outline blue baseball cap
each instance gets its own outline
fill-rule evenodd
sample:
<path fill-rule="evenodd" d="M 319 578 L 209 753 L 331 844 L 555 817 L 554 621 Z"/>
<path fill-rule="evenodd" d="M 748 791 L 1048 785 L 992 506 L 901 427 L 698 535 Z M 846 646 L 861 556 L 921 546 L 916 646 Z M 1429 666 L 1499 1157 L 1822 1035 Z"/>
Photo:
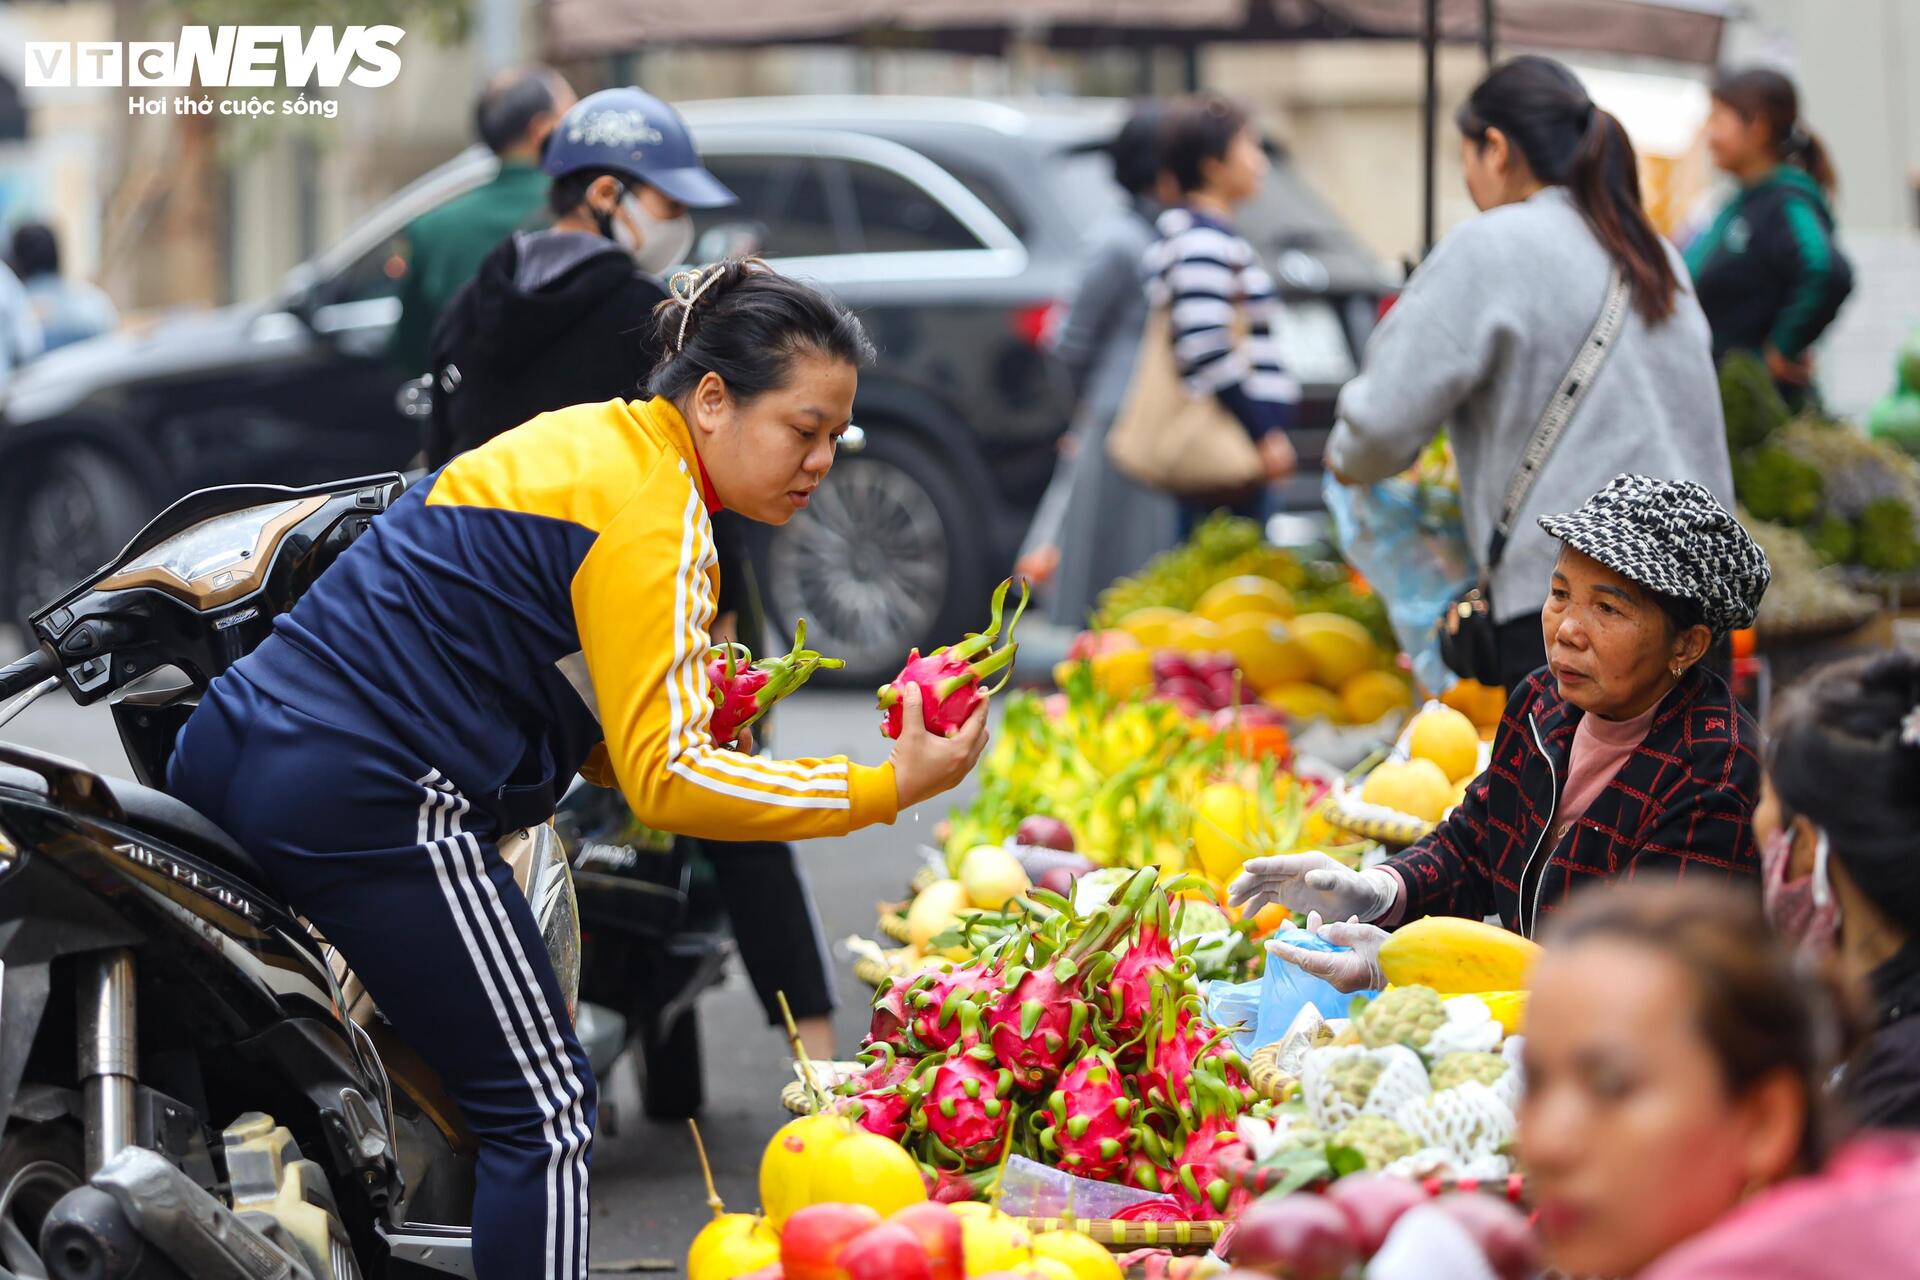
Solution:
<path fill-rule="evenodd" d="M 557 125 L 547 142 L 542 159 L 543 172 L 554 178 L 593 168 L 623 174 L 642 182 L 690 208 L 715 208 L 737 204 L 737 196 L 704 168 L 684 120 L 669 105 L 633 86 L 602 90 L 580 100 Z"/>

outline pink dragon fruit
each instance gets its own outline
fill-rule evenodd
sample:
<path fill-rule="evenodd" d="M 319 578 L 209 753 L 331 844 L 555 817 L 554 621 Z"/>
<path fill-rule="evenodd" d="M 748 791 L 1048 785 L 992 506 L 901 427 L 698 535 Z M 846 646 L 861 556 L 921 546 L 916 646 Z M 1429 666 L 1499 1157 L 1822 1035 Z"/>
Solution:
<path fill-rule="evenodd" d="M 951 970 L 915 987 L 905 1000 L 909 1014 L 908 1029 L 913 1038 L 929 1051 L 940 1052 L 952 1048 L 969 1029 L 979 1036 L 978 1000 L 999 987 L 999 978 L 981 966 L 974 965 Z"/>
<path fill-rule="evenodd" d="M 1175 1176 L 1166 1166 L 1143 1150 L 1135 1153 L 1130 1159 L 1125 1169 L 1124 1182 L 1132 1187 L 1162 1195 L 1171 1195 L 1177 1183 Z"/>
<path fill-rule="evenodd" d="M 909 993 L 913 989 L 916 979 L 904 976 L 895 976 L 876 991 L 867 1039 L 868 1046 L 887 1045 L 897 1048 L 906 1048 L 908 1043 L 908 1023 L 912 1012 L 908 1006 Z"/>
<path fill-rule="evenodd" d="M 1135 1076 L 1141 1095 L 1148 1104 L 1184 1112 L 1192 1103 L 1196 1078 L 1205 1075 L 1200 1069 L 1210 1052 L 1229 1032 L 1222 1029 L 1209 1036 L 1202 1023 L 1183 1007 L 1175 1013 L 1172 1033 L 1167 1035 L 1163 1029 L 1149 1028 L 1145 1060 Z"/>
<path fill-rule="evenodd" d="M 927 1133 L 936 1154 L 951 1155 L 965 1168 L 977 1168 L 998 1158 L 1014 1116 L 1014 1105 L 1009 1099 L 1013 1083 L 1012 1073 L 1003 1068 L 996 1069 L 982 1046 L 939 1060 L 929 1073 L 911 1124 Z"/>
<path fill-rule="evenodd" d="M 1138 935 L 1117 962 L 1104 988 L 1109 1035 L 1122 1044 L 1138 1039 L 1154 1002 L 1154 984 L 1156 976 L 1174 972 L 1177 962 L 1166 936 L 1168 901 L 1164 895 L 1156 894 L 1142 915 Z"/>
<path fill-rule="evenodd" d="M 854 1096 L 848 1108 L 862 1127 L 868 1131 L 897 1142 L 906 1135 L 913 1101 L 909 1093 L 898 1085 L 872 1090 Z"/>
<path fill-rule="evenodd" d="M 1234 1184 L 1222 1175 L 1219 1164 L 1222 1154 L 1228 1152 L 1244 1153 L 1244 1144 L 1233 1130 L 1231 1120 L 1210 1116 L 1185 1135 L 1175 1158 L 1175 1186 L 1172 1192 L 1196 1217 L 1224 1217 L 1230 1203 Z"/>
<path fill-rule="evenodd" d="M 1091 972 L 1105 972 L 1096 961 L 1127 928 L 1155 888 L 1158 873 L 1150 866 L 1139 871 L 1122 886 L 1114 906 L 1101 910 L 1084 925 L 1077 938 L 1041 969 L 1026 970 L 1018 966 L 1008 971 L 1010 986 L 985 1014 L 991 1048 L 1022 1088 L 1037 1091 L 1056 1078 L 1066 1061 L 1080 1051 L 1093 1007 L 1082 997 L 1082 988 Z"/>
<path fill-rule="evenodd" d="M 797 625 L 793 649 L 783 656 L 755 661 L 748 647 L 734 642 L 709 649 L 707 673 L 714 706 L 709 729 L 714 742 L 731 745 L 777 702 L 803 685 L 817 669 L 842 667 L 845 663 L 804 648 L 806 624 L 802 618 Z"/>
<path fill-rule="evenodd" d="M 989 628 L 956 644 L 942 647 L 923 657 L 915 648 L 895 680 L 878 690 L 878 707 L 887 713 L 881 727 L 884 736 L 897 740 L 904 725 L 904 692 L 909 684 L 921 688 L 923 720 L 928 731 L 946 737 L 957 731 L 989 693 L 995 692 L 1009 680 L 1017 646 L 1011 642 L 1014 630 L 1031 594 L 1023 578 L 1018 606 L 1006 627 L 1007 644 L 996 651 L 991 648 L 999 638 L 1005 601 L 1013 579 L 1001 582 L 992 599 Z M 1009 668 L 1001 681 L 991 689 L 982 689 L 980 680 L 1003 668 Z"/>
<path fill-rule="evenodd" d="M 1126 1094 L 1120 1069 L 1106 1052 L 1096 1049 L 1083 1054 L 1062 1075 L 1047 1104 L 1052 1122 L 1041 1134 L 1042 1147 L 1056 1158 L 1057 1167 L 1078 1176 L 1109 1182 L 1127 1169 L 1135 1138 L 1132 1123 L 1137 1105 Z"/>

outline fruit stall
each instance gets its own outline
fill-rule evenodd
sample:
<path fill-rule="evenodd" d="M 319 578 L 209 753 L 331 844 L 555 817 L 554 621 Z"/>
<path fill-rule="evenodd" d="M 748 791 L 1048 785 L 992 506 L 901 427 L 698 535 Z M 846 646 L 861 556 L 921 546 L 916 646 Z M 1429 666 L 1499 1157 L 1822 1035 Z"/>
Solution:
<path fill-rule="evenodd" d="M 1226 893 L 1247 858 L 1317 848 L 1358 868 L 1427 833 L 1460 799 L 1504 707 L 1497 692 L 1467 685 L 1428 699 L 1415 685 L 1380 602 L 1345 566 L 1266 546 L 1254 522 L 1221 517 L 1108 592 L 1048 689 L 1008 691 L 972 797 L 948 815 L 903 897 L 877 904 L 874 937 L 848 942 L 875 994 L 869 1030 L 854 1060 L 800 1063 L 782 1099 L 795 1118 L 771 1138 L 762 1168 L 762 1218 L 722 1215 L 696 1245 L 688 1274 L 847 1277 L 1210 1275 L 1232 1263 L 1260 1274 L 1344 1276 L 1391 1243 L 1392 1225 L 1436 1215 L 1513 1256 L 1528 1236 L 1512 1149 L 1528 941 L 1460 919 L 1423 921 L 1398 932 L 1381 956 L 1388 988 L 1350 998 L 1265 955 L 1266 938 L 1311 939 L 1279 906 L 1243 914 Z M 982 631 L 909 664 L 880 694 L 883 734 L 898 734 L 905 684 L 918 683 L 929 718 L 957 724 L 1015 659 L 1020 609 L 1001 585 Z"/>

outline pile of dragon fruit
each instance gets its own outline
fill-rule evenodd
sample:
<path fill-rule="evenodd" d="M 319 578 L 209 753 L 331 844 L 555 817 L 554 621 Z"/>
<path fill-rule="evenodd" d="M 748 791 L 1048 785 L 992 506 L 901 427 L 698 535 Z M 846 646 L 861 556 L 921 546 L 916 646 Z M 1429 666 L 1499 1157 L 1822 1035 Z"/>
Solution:
<path fill-rule="evenodd" d="M 861 1072 L 838 1088 L 842 1106 L 865 1128 L 901 1143 L 920 1161 L 939 1199 L 972 1199 L 1010 1151 L 1077 1176 L 1129 1185 L 1163 1196 L 1126 1216 L 1167 1220 L 1233 1217 L 1248 1197 L 1221 1175 L 1222 1155 L 1245 1153 L 1234 1122 L 1266 1112 L 1224 1030 L 1205 1021 L 1189 941 L 1175 945 L 1170 924 L 1181 882 L 1160 886 L 1155 869 L 1146 867 L 1120 885 L 1110 902 L 1079 913 L 1065 897 L 1038 889 L 1020 903 L 1028 921 L 966 966 L 896 980 L 878 992 Z"/>

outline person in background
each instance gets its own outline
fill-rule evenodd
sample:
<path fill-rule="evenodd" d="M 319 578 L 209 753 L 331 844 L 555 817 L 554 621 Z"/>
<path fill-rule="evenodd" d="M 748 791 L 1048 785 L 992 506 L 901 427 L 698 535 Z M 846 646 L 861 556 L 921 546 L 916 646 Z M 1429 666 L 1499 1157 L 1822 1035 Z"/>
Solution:
<path fill-rule="evenodd" d="M 474 107 L 478 138 L 499 158 L 499 170 L 490 181 L 418 217 L 406 228 L 407 266 L 400 287 L 401 314 L 389 341 L 389 358 L 410 376 L 427 370 L 430 336 L 441 311 L 501 239 L 538 217 L 548 184 L 537 166 L 548 134 L 576 101 L 572 88 L 557 72 L 543 66 L 501 71 L 489 81 Z"/>
<path fill-rule="evenodd" d="M 1771 936 L 1756 898 L 1713 885 L 1639 885 L 1584 897 L 1555 924 L 1532 977 L 1523 1060 L 1525 1088 L 1518 1110 L 1518 1153 L 1549 1260 L 1561 1274 L 1664 1280 L 1804 1280 L 1870 1276 L 1885 1280 L 1920 1276 L 1914 1209 L 1920 1202 L 1920 1144 L 1910 1135 L 1846 1136 L 1823 1095 L 1827 1074 L 1845 1053 L 1848 1033 L 1842 994 Z"/>
<path fill-rule="evenodd" d="M 1716 167 L 1734 178 L 1740 188 L 1686 251 L 1686 261 L 1711 328 L 1715 360 L 1737 350 L 1760 354 L 1789 404 L 1805 404 L 1812 388 L 1811 347 L 1832 322 L 1852 289 L 1852 271 L 1834 242 L 1835 220 L 1830 202 L 1838 180 L 1825 147 L 1800 119 L 1798 96 L 1791 80 L 1772 70 L 1755 69 L 1724 75 L 1714 84 L 1705 140 Z"/>
<path fill-rule="evenodd" d="M 1373 483 L 1404 471 L 1445 425 L 1457 457 L 1467 541 L 1483 576 L 1489 569 L 1491 541 L 1515 467 L 1594 325 L 1617 270 L 1629 285 L 1631 306 L 1609 353 L 1537 478 L 1490 578 L 1501 685 L 1512 693 L 1546 662 L 1538 618 L 1559 548 L 1534 517 L 1568 495 L 1592 492 L 1623 471 L 1700 484 L 1731 509 L 1733 484 L 1706 318 L 1685 283 L 1684 264 L 1644 215 L 1633 148 L 1618 121 L 1596 106 L 1568 68 L 1548 58 L 1515 57 L 1490 71 L 1456 112 L 1468 189 L 1481 214 L 1454 228 L 1422 263 L 1367 344 L 1360 373 L 1342 389 L 1326 465 L 1345 483 Z"/>
<path fill-rule="evenodd" d="M 1270 482 L 1293 473 L 1298 462 L 1287 432 L 1297 419 L 1300 387 L 1283 367 L 1275 336 L 1279 303 L 1272 280 L 1255 251 L 1233 226 L 1233 212 L 1258 195 L 1271 169 L 1259 135 L 1242 106 L 1217 94 L 1200 94 L 1174 103 L 1162 132 L 1161 163 L 1177 191 L 1179 203 L 1161 214 L 1155 225 L 1159 236 L 1144 258 L 1152 292 L 1167 303 L 1177 362 L 1192 394 L 1216 396 L 1258 444 Z M 1180 537 L 1185 537 L 1217 504 L 1185 499 L 1180 504 Z M 1264 513 L 1262 493 L 1232 502 L 1235 513 L 1254 517 Z"/>
<path fill-rule="evenodd" d="M 1757 729 L 1724 681 L 1702 662 L 1716 641 L 1751 622 L 1772 572 L 1764 554 L 1735 519 L 1698 485 L 1622 475 L 1575 513 L 1540 518 L 1543 528 L 1562 545 L 1539 621 L 1550 661 L 1510 699 L 1486 769 L 1431 834 L 1378 867 L 1355 872 L 1321 851 L 1250 859 L 1231 889 L 1232 900 L 1254 911 L 1272 900 L 1328 920 L 1320 935 L 1348 950 L 1322 953 L 1272 942 L 1270 952 L 1346 991 L 1384 986 L 1377 954 L 1390 929 L 1425 915 L 1491 918 L 1526 937 L 1588 885 L 1661 878 L 1757 887 L 1758 863 L 1751 827 L 1760 788 Z"/>
<path fill-rule="evenodd" d="M 43 350 L 43 335 L 29 295 L 11 268 L 0 263 L 0 383 L 20 367 L 40 355 Z"/>
<path fill-rule="evenodd" d="M 1840 1077 L 1840 1093 L 1853 1119 L 1866 1128 L 1920 1129 L 1920 913 L 1920 852 L 1913 843 L 1920 802 L 1920 657 L 1896 650 L 1837 663 L 1816 672 L 1786 694 L 1772 716 L 1762 800 L 1755 814 L 1755 834 L 1761 845 L 1765 901 L 1770 923 L 1812 963 L 1831 962 L 1870 1002 L 1871 1034 Z"/>
<path fill-rule="evenodd" d="M 19 224 L 13 232 L 6 261 L 26 292 L 42 334 L 45 352 L 112 331 L 119 324 L 117 311 L 108 295 L 95 285 L 62 277 L 58 241 L 53 228 L 44 222 L 30 221 Z"/>
<path fill-rule="evenodd" d="M 541 163 L 549 178 L 550 229 L 515 231 L 498 244 L 442 313 L 431 346 L 436 389 L 425 449 L 431 469 L 543 413 L 573 405 L 633 397 L 664 355 L 651 316 L 669 291 L 658 273 L 683 259 L 693 240 L 687 208 L 732 205 L 736 196 L 702 167 L 689 130 L 672 107 L 635 87 L 608 89 L 581 100 L 564 118 Z M 784 989 L 808 1052 L 831 1059 L 834 986 L 824 936 L 793 846 L 783 841 L 703 842 L 743 960 L 771 1024 L 781 1021 L 775 993 Z M 723 510 L 712 515 L 720 582 L 713 642 L 743 640 L 759 654 L 766 642 L 741 517 Z M 617 133 L 636 125 L 648 133 L 638 146 Z"/>
<path fill-rule="evenodd" d="M 1029 532 L 1017 572 L 1048 587 L 1048 609 L 1055 622 L 1076 628 L 1085 624 L 1101 588 L 1135 570 L 1174 542 L 1178 510 L 1170 497 L 1133 481 L 1110 464 L 1105 447 L 1106 434 L 1124 402 L 1145 321 L 1146 299 L 1139 264 L 1155 238 L 1154 221 L 1173 197 L 1161 163 L 1159 137 L 1168 113 L 1164 102 L 1138 102 L 1109 148 L 1115 179 L 1127 197 L 1091 231 L 1091 251 L 1052 349 L 1071 385 L 1078 406 L 1053 478 Z"/>

